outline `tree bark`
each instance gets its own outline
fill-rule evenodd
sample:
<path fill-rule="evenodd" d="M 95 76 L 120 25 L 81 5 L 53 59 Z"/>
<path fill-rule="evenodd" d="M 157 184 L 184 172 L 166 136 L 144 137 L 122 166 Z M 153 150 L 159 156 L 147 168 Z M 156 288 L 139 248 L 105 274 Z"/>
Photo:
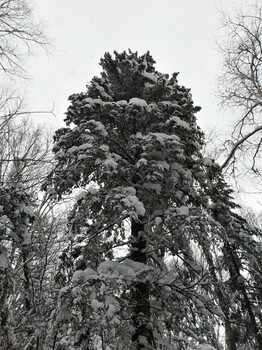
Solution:
<path fill-rule="evenodd" d="M 150 323 L 150 289 L 148 284 L 144 282 L 135 282 L 132 288 L 131 299 L 134 305 L 133 310 L 133 324 L 135 329 L 134 333 L 132 337 L 132 350 L 148 349 L 144 343 L 144 339 L 148 345 L 151 349 L 154 348 L 154 339 L 152 329 Z M 131 249 L 131 258 L 133 261 L 145 264 L 147 263 L 146 251 L 146 240 L 144 236 L 144 225 L 138 221 L 132 219 L 131 226 L 131 242 L 132 240 Z"/>

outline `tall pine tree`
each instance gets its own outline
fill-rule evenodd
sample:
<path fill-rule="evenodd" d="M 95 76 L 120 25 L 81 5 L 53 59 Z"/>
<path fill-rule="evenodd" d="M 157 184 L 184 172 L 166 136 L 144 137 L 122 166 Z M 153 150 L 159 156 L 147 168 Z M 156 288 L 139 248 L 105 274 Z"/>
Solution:
<path fill-rule="evenodd" d="M 216 211 L 230 212 L 235 206 L 231 200 L 231 191 L 224 182 L 213 161 L 202 157 L 201 148 L 204 143 L 203 134 L 197 125 L 195 114 L 200 108 L 194 106 L 189 89 L 179 85 L 176 72 L 170 77 L 155 70 L 153 57 L 148 53 L 141 56 L 132 52 L 115 53 L 113 58 L 108 52 L 100 62 L 103 69 L 100 77 L 94 77 L 84 93 L 75 94 L 69 97 L 70 102 L 65 121 L 68 126 L 56 132 L 54 150 L 57 164 L 46 185 L 51 196 L 58 198 L 77 191 L 76 201 L 68 220 L 70 245 L 61 258 L 62 262 L 70 261 L 70 265 L 75 271 L 68 285 L 61 290 L 58 306 L 53 315 L 52 330 L 47 348 L 51 346 L 61 349 L 149 349 L 191 349 L 207 342 L 220 350 L 216 327 L 221 320 L 231 321 L 227 296 L 221 285 L 222 281 L 218 269 L 217 249 L 223 249 L 226 233 Z"/>

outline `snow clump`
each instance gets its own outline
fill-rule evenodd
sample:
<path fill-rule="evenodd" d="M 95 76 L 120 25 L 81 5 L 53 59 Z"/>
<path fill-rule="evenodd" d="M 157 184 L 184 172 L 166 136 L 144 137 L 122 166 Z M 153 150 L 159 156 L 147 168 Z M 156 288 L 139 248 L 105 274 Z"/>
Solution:
<path fill-rule="evenodd" d="M 135 105 L 141 107 L 147 107 L 148 104 L 147 103 L 145 100 L 138 98 L 131 98 L 129 102 L 130 104 Z"/>
<path fill-rule="evenodd" d="M 189 215 L 189 210 L 187 206 L 183 206 L 176 208 L 176 210 L 178 214 L 178 215 L 182 215 L 187 216 Z"/>
<path fill-rule="evenodd" d="M 209 167 L 213 166 L 214 164 L 214 159 L 213 159 L 206 157 L 203 159 L 203 162 L 204 166 Z"/>
<path fill-rule="evenodd" d="M 196 349 L 199 350 L 216 350 L 214 347 L 208 344 L 201 344 L 199 345 L 198 345 Z"/>

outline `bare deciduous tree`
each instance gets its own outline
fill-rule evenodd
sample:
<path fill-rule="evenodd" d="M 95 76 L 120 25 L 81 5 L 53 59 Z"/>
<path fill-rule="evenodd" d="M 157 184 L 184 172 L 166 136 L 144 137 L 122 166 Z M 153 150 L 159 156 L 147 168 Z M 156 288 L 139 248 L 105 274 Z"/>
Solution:
<path fill-rule="evenodd" d="M 19 348 L 28 349 L 42 349 L 41 344 L 47 335 L 48 319 L 54 306 L 56 294 L 55 287 L 55 276 L 58 269 L 57 262 L 64 241 L 61 239 L 62 233 L 65 229 L 65 207 L 61 210 L 53 208 L 54 204 L 50 204 L 48 197 L 40 193 L 40 187 L 43 180 L 52 167 L 50 153 L 51 139 L 44 126 L 35 126 L 29 117 L 21 119 L 13 117 L 1 127 L 0 150 L 0 285 L 0 321 L 2 326 L 0 332 L 0 348 L 4 350 L 10 349 L 15 350 Z M 24 203 L 19 198 L 26 194 L 34 210 L 34 219 L 26 223 L 28 238 L 25 243 L 15 239 L 19 229 L 20 221 L 31 207 L 25 208 Z"/>
<path fill-rule="evenodd" d="M 34 20 L 32 9 L 26 0 L 0 0 L 0 70 L 8 75 L 24 75 L 25 71 L 22 64 L 24 58 L 37 46 L 47 47 L 49 42 L 45 34 L 42 24 Z"/>
<path fill-rule="evenodd" d="M 254 173 L 260 174 L 259 164 L 262 142 L 262 120 L 261 116 L 262 108 L 262 6 L 255 5 L 246 12 L 243 10 L 237 10 L 234 16 L 222 11 L 223 36 L 219 41 L 219 48 L 223 58 L 223 71 L 219 80 L 220 95 L 223 106 L 231 107 L 232 113 L 238 115 L 232 134 L 232 139 L 226 142 L 228 153 L 222 165 L 222 168 L 229 168 L 235 173 L 237 162 L 241 153 L 243 163 Z"/>

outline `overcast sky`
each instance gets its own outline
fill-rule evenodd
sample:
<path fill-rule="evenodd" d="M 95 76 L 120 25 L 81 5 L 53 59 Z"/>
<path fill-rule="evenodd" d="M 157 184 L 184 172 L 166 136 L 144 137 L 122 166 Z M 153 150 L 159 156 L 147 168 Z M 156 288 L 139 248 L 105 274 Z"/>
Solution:
<path fill-rule="evenodd" d="M 209 126 L 221 125 L 222 114 L 218 109 L 215 97 L 216 89 L 216 77 L 219 71 L 220 60 L 216 49 L 215 40 L 219 26 L 219 14 L 218 10 L 221 6 L 230 10 L 234 5 L 236 1 L 228 0 L 112 0 L 33 0 L 35 16 L 43 19 L 54 47 L 49 55 L 40 51 L 37 56 L 27 60 L 27 70 L 32 80 L 22 84 L 31 110 L 46 110 L 55 105 L 56 120 L 50 117 L 46 118 L 56 127 L 61 126 L 68 104 L 67 99 L 70 94 L 85 91 L 86 84 L 95 75 L 100 74 L 99 60 L 106 51 L 112 52 L 116 50 L 120 52 L 129 48 L 142 54 L 149 50 L 156 61 L 156 69 L 163 73 L 180 72 L 179 83 L 191 88 L 195 104 L 203 106 L 198 118 L 200 126 L 205 129 Z"/>

